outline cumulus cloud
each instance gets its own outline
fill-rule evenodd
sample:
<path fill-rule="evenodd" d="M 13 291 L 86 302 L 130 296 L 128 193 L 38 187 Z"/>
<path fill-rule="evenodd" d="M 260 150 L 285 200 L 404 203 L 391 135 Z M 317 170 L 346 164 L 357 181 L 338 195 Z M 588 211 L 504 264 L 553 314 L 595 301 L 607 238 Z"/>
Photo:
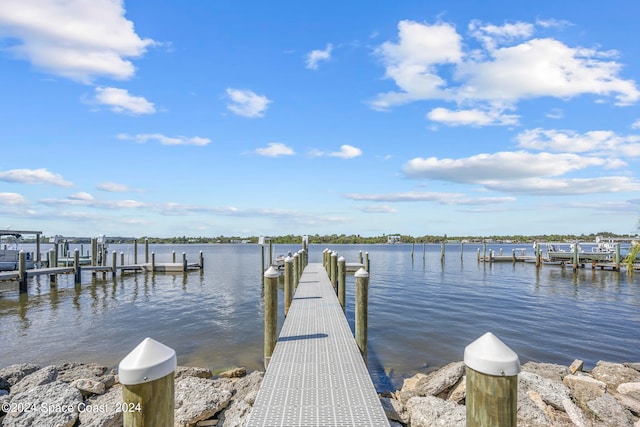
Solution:
<path fill-rule="evenodd" d="M 294 155 L 295 153 L 293 149 L 282 143 L 270 143 L 264 148 L 259 148 L 255 150 L 256 154 L 263 156 L 270 157 L 277 157 L 281 156 Z"/>
<path fill-rule="evenodd" d="M 117 137 L 122 140 L 132 140 L 138 143 L 145 143 L 151 141 L 155 141 L 163 145 L 186 145 L 205 146 L 212 142 L 209 138 L 199 137 L 200 136 L 189 137 L 181 136 L 171 137 L 158 133 L 152 133 L 150 134 L 135 134 L 137 135 L 119 134 Z"/>
<path fill-rule="evenodd" d="M 582 178 L 556 178 L 552 179 L 548 178 L 531 178 L 511 181 L 507 180 L 501 181 L 488 181 L 484 182 L 484 186 L 489 189 L 517 194 L 542 195 L 546 196 L 559 195 L 572 195 L 602 193 L 633 192 L 640 191 L 640 183 L 629 177 L 619 176 L 612 176 L 608 177 Z"/>
<path fill-rule="evenodd" d="M 108 87 L 96 87 L 95 90 L 96 95 L 95 100 L 97 104 L 108 106 L 112 111 L 120 113 L 128 113 L 133 115 L 152 114 L 156 112 L 154 104 L 150 102 L 143 97 L 135 96 L 130 95 L 127 90 L 118 88 Z"/>
<path fill-rule="evenodd" d="M 330 42 L 324 50 L 313 50 L 307 55 L 306 68 L 314 70 L 318 69 L 318 63 L 322 61 L 327 61 L 331 58 L 331 54 L 333 46 Z"/>
<path fill-rule="evenodd" d="M 394 213 L 398 210 L 388 205 L 370 205 L 368 206 L 356 207 L 356 209 L 366 213 Z"/>
<path fill-rule="evenodd" d="M 328 153 L 328 156 L 341 158 L 345 159 L 349 159 L 357 157 L 362 155 L 362 150 L 356 147 L 349 145 L 341 145 L 340 151 Z"/>
<path fill-rule="evenodd" d="M 541 176 L 559 176 L 569 172 L 592 166 L 603 166 L 607 160 L 598 158 L 582 156 L 569 153 L 556 154 L 548 153 L 531 153 L 523 151 L 516 152 L 501 152 L 490 154 L 480 154 L 465 158 L 455 159 L 440 159 L 435 157 L 425 158 L 415 158 L 406 163 L 403 167 L 404 174 L 411 178 L 424 178 L 464 183 L 482 183 L 494 180 L 509 180 L 540 177 Z"/>
<path fill-rule="evenodd" d="M 639 119 L 635 121 L 634 122 L 631 127 L 633 128 L 631 129 L 640 129 L 640 119 Z"/>
<path fill-rule="evenodd" d="M 27 200 L 21 195 L 17 193 L 7 192 L 0 192 L 0 205 L 7 206 L 18 206 L 27 204 Z"/>
<path fill-rule="evenodd" d="M 129 59 L 142 56 L 149 47 L 155 44 L 153 40 L 140 37 L 135 31 L 133 22 L 126 18 L 123 0 L 74 0 L 62 1 L 40 0 L 3 0 L 0 4 L 0 37 L 7 37 L 16 42 L 4 48 L 18 58 L 24 59 L 43 71 L 85 83 L 91 83 L 96 77 L 106 77 L 121 80 L 134 76 L 135 68 Z"/>
<path fill-rule="evenodd" d="M 272 101 L 265 96 L 259 95 L 250 90 L 243 90 L 231 88 L 227 88 L 226 91 L 231 103 L 226 106 L 231 111 L 236 114 L 245 117 L 254 118 L 263 117 L 266 110 Z"/>
<path fill-rule="evenodd" d="M 378 94 L 369 104 L 375 110 L 385 110 L 414 101 L 437 100 L 456 103 L 459 107 L 454 111 L 439 107 L 432 109 L 430 115 L 446 124 L 496 125 L 512 125 L 518 116 L 491 115 L 490 112 L 514 109 L 520 100 L 539 97 L 556 97 L 564 100 L 586 94 L 597 96 L 601 100 L 611 99 L 618 105 L 632 105 L 640 99 L 640 91 L 634 81 L 621 77 L 622 64 L 615 61 L 619 54 L 614 50 L 605 51 L 594 48 L 574 47 L 552 38 L 534 38 L 536 26 L 550 26 L 549 22 L 541 21 L 534 24 L 519 22 L 499 26 L 473 21 L 469 26 L 469 36 L 480 41 L 480 48 L 473 48 L 470 40 L 465 40 L 452 25 L 441 22 L 433 24 L 410 21 L 399 21 L 397 41 L 384 42 L 375 50 L 385 68 L 385 77 L 393 81 L 399 90 Z"/>
<path fill-rule="evenodd" d="M 66 180 L 59 174 L 52 173 L 46 169 L 13 169 L 15 170 L 3 171 L 5 172 L 0 171 L 0 181 L 27 184 L 46 184 L 63 187 L 69 187 L 73 185 L 72 183 Z"/>
<path fill-rule="evenodd" d="M 105 183 L 100 183 L 97 187 L 99 190 L 109 192 L 125 192 L 132 191 L 127 185 L 110 182 L 103 182 Z"/>
<path fill-rule="evenodd" d="M 452 126 L 470 125 L 471 126 L 504 125 L 514 125 L 518 124 L 519 115 L 507 114 L 499 110 L 492 110 L 472 109 L 453 111 L 442 107 L 438 107 L 433 109 L 427 114 L 427 118 L 432 121 L 438 122 L 445 125 Z"/>
<path fill-rule="evenodd" d="M 502 197 L 483 197 L 477 198 L 469 197 L 461 193 L 431 192 L 408 191 L 410 192 L 388 193 L 375 193 L 371 194 L 353 193 L 344 196 L 350 200 L 361 201 L 393 203 L 404 202 L 434 202 L 445 205 L 481 205 L 512 202 L 515 198 L 506 196 Z"/>
<path fill-rule="evenodd" d="M 627 157 L 640 157 L 640 135 L 622 136 L 613 131 L 603 130 L 589 131 L 582 134 L 572 130 L 560 130 L 536 128 L 521 132 L 516 138 L 520 147 L 535 150 L 545 150 L 557 152 L 584 153 L 590 153 L 607 156 L 621 155 Z M 623 164 L 621 160 L 610 159 L 610 166 L 619 166 Z"/>

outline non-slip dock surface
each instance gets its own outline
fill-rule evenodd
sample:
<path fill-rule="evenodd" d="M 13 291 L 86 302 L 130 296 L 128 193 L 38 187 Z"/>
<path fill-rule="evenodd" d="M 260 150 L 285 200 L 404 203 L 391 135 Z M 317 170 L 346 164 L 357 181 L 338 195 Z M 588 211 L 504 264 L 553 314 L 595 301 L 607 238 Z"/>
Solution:
<path fill-rule="evenodd" d="M 321 264 L 309 264 L 305 269 L 284 324 L 248 421 L 248 427 L 297 426 L 340 427 L 389 426 L 388 422 L 364 362 L 327 274 Z"/>

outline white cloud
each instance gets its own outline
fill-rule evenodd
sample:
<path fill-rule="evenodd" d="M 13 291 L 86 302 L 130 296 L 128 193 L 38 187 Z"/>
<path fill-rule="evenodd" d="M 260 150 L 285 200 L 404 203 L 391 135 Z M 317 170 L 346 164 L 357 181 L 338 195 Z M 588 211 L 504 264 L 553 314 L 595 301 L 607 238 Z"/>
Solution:
<path fill-rule="evenodd" d="M 0 173 L 0 181 L 28 184 L 48 184 L 63 187 L 68 187 L 73 186 L 71 182 L 67 181 L 59 174 L 52 173 L 46 169 L 15 169 Z"/>
<path fill-rule="evenodd" d="M 98 104 L 109 106 L 112 111 L 120 113 L 127 113 L 135 115 L 148 114 L 152 114 L 156 112 L 154 104 L 148 101 L 143 97 L 129 95 L 128 90 L 110 87 L 95 87 L 96 96 L 95 99 Z"/>
<path fill-rule="evenodd" d="M 127 185 L 110 182 L 103 182 L 105 183 L 101 183 L 96 187 L 100 190 L 108 192 L 125 192 L 132 191 Z"/>
<path fill-rule="evenodd" d="M 388 205 L 371 205 L 369 206 L 357 207 L 355 208 L 363 212 L 370 213 L 394 213 L 398 210 Z"/>
<path fill-rule="evenodd" d="M 69 196 L 68 195 L 69 199 L 89 202 L 94 200 L 93 196 L 90 194 L 86 192 L 79 192 Z"/>
<path fill-rule="evenodd" d="M 586 132 L 582 134 L 571 130 L 560 130 L 536 128 L 521 132 L 515 137 L 520 147 L 537 150 L 548 150 L 558 152 L 587 153 L 599 154 L 605 156 L 621 155 L 631 157 L 640 156 L 640 135 L 622 136 L 612 131 L 599 130 Z"/>
<path fill-rule="evenodd" d="M 324 50 L 313 50 L 307 55 L 306 68 L 316 70 L 320 61 L 327 61 L 331 58 L 331 54 L 333 46 L 330 42 Z"/>
<path fill-rule="evenodd" d="M 342 145 L 340 151 L 328 153 L 328 156 L 341 158 L 345 159 L 349 159 L 357 157 L 362 155 L 362 150 L 356 147 L 349 145 Z"/>
<path fill-rule="evenodd" d="M 5 192 L 0 192 L 0 205 L 7 206 L 16 206 L 23 205 L 27 204 L 27 200 L 21 195 L 17 193 Z"/>
<path fill-rule="evenodd" d="M 639 119 L 635 121 L 634 122 L 631 127 L 633 128 L 631 129 L 640 129 L 640 119 Z"/>
<path fill-rule="evenodd" d="M 127 134 L 119 134 L 117 139 L 128 140 L 132 140 L 139 143 L 145 143 L 149 141 L 156 141 L 163 145 L 188 145 L 203 146 L 208 145 L 211 141 L 209 138 L 199 137 L 200 136 L 190 137 L 181 136 L 171 137 L 156 133 L 150 134 L 137 134 L 132 136 Z M 105 190 L 108 191 L 115 191 L 113 190 Z"/>
<path fill-rule="evenodd" d="M 601 193 L 634 192 L 640 191 L 640 183 L 628 177 L 618 176 L 612 176 L 608 177 L 582 178 L 565 179 L 533 178 L 519 180 L 489 181 L 484 182 L 484 186 L 489 189 L 517 194 L 542 195 L 548 196 L 557 195 L 575 195 Z"/>
<path fill-rule="evenodd" d="M 441 107 L 433 108 L 427 115 L 427 119 L 451 126 L 469 125 L 474 126 L 501 125 L 514 125 L 518 124 L 519 115 L 506 114 L 502 111 L 498 110 L 491 110 L 471 109 L 454 111 Z"/>
<path fill-rule="evenodd" d="M 268 146 L 265 148 L 260 148 L 255 150 L 256 153 L 262 156 L 271 157 L 276 157 L 288 155 L 293 155 L 295 154 L 294 150 L 282 143 L 268 143 Z"/>
<path fill-rule="evenodd" d="M 480 154 L 461 159 L 417 158 L 412 159 L 403 166 L 403 172 L 410 178 L 424 178 L 464 183 L 482 183 L 495 180 L 512 180 L 538 177 L 543 176 L 557 176 L 573 171 L 592 166 L 603 166 L 608 160 L 591 157 L 585 157 L 574 154 L 529 153 L 524 151 L 516 152 L 500 152 L 492 154 Z"/>
<path fill-rule="evenodd" d="M 621 78 L 622 64 L 616 62 L 617 52 L 569 46 L 558 40 L 550 38 L 533 38 L 535 25 L 521 22 L 499 26 L 473 21 L 469 27 L 471 36 L 482 40 L 482 49 L 471 49 L 469 41 L 463 39 L 453 26 L 447 23 L 425 24 L 409 21 L 399 21 L 397 42 L 386 41 L 375 50 L 385 67 L 385 76 L 394 82 L 398 90 L 378 94 L 369 104 L 373 109 L 384 110 L 411 102 L 425 100 L 439 100 L 457 103 L 460 114 L 456 117 L 451 110 L 433 108 L 434 114 L 450 113 L 445 116 L 458 124 L 469 123 L 474 125 L 491 124 L 511 125 L 515 117 L 509 117 L 505 120 L 490 121 L 479 112 L 513 110 L 520 100 L 538 97 L 556 97 L 564 100 L 586 94 L 598 96 L 600 101 L 612 98 L 618 106 L 635 104 L 640 98 L 640 91 L 633 80 Z M 554 23 L 541 21 L 535 24 L 548 27 Z"/>
<path fill-rule="evenodd" d="M 0 5 L 0 37 L 8 37 L 18 42 L 5 49 L 19 58 L 26 59 L 36 67 L 50 73 L 85 83 L 90 83 L 94 78 L 102 76 L 122 80 L 134 76 L 135 68 L 129 59 L 139 57 L 144 54 L 147 48 L 156 44 L 153 40 L 140 38 L 136 33 L 132 22 L 126 19 L 122 0 L 69 0 L 63 1 L 41 0 L 1 0 Z"/>
<path fill-rule="evenodd" d="M 267 96 L 258 95 L 252 91 L 229 88 L 227 88 L 226 92 L 232 103 L 227 105 L 228 109 L 238 115 L 251 118 L 263 117 L 268 105 L 273 102 L 266 97 Z"/>

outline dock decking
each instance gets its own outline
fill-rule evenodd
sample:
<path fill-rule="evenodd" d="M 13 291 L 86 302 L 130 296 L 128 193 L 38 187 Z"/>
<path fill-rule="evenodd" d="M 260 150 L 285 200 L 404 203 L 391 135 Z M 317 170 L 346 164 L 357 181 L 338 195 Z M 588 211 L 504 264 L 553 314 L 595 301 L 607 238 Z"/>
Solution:
<path fill-rule="evenodd" d="M 298 426 L 352 426 L 356 427 L 389 425 L 372 381 L 326 271 L 321 264 L 310 263 L 304 270 L 287 316 L 283 325 L 274 351 L 248 421 L 247 427 Z"/>

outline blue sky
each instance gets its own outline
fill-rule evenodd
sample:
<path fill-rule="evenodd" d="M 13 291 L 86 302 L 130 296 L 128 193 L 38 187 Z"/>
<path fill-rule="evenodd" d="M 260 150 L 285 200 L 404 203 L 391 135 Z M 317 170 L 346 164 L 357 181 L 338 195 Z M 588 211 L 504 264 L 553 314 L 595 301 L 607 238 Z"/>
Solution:
<path fill-rule="evenodd" d="M 275 2 L 233 1 L 1 0 L 0 5 L 0 222 L 0 228 L 37 229 L 49 234 L 77 235 L 180 236 L 319 234 L 431 234 L 470 235 L 617 232 L 636 232 L 640 211 L 640 54 L 638 46 L 640 5 L 630 1 L 515 2 L 511 1 Z"/>

